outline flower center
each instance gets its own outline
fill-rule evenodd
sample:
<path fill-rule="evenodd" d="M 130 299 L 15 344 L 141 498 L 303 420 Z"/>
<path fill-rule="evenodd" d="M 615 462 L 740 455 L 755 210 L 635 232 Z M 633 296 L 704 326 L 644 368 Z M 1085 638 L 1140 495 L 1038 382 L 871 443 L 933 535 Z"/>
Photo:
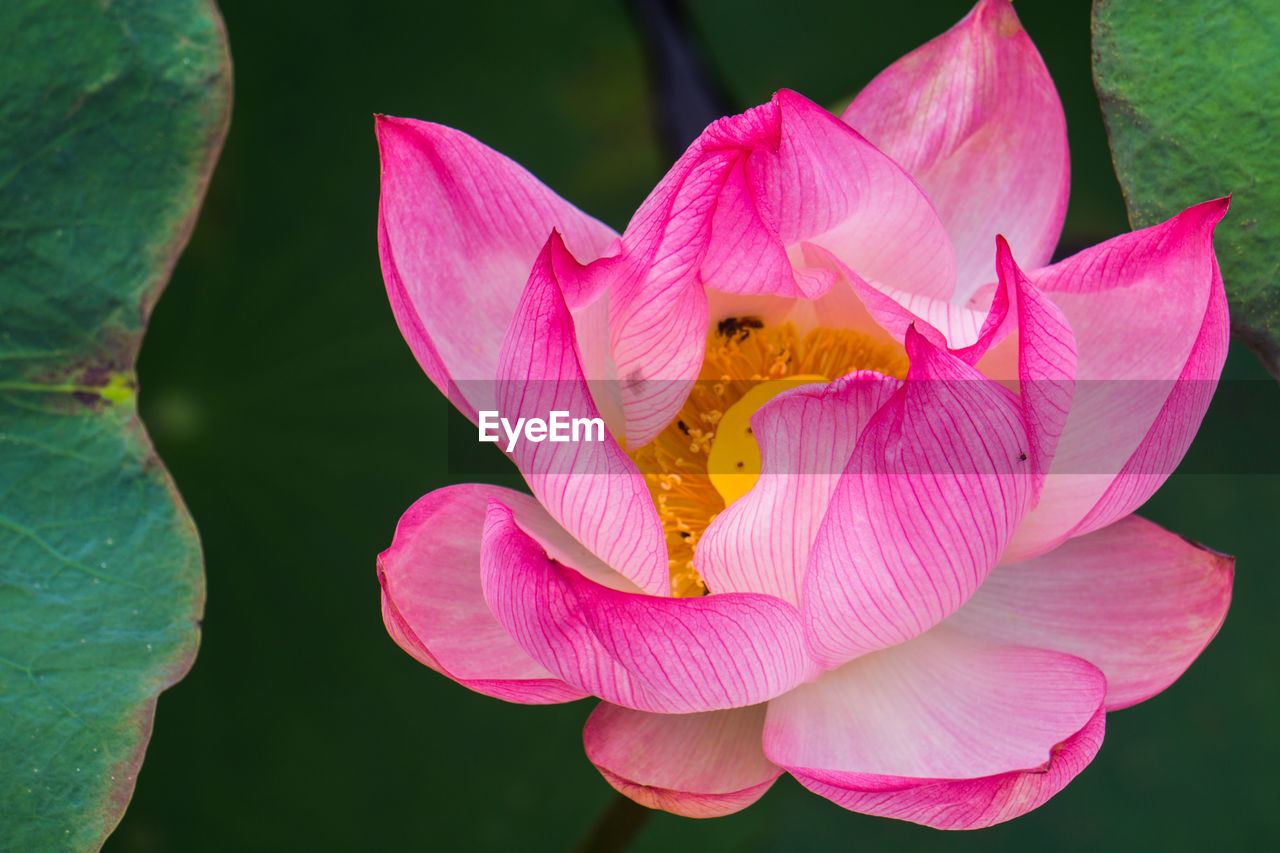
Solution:
<path fill-rule="evenodd" d="M 629 453 L 647 481 L 666 534 L 672 595 L 695 596 L 707 593 L 706 585 L 693 566 L 694 549 L 704 529 L 726 505 L 747 492 L 760 476 L 761 456 L 749 424 L 751 415 L 780 392 L 798 385 L 829 381 L 861 368 L 904 378 L 908 362 L 901 346 L 882 343 L 854 330 L 818 328 L 801 337 L 791 323 L 765 327 L 758 318 L 743 317 L 724 320 L 709 334 L 702 372 L 675 420 L 651 442 Z"/>

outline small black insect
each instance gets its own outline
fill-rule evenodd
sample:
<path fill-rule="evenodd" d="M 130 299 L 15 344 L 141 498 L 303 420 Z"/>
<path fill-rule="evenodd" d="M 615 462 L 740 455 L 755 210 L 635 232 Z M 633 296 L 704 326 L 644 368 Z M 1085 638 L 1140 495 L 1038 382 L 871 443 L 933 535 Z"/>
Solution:
<path fill-rule="evenodd" d="M 682 432 L 686 435 L 690 434 L 689 428 L 683 420 L 677 420 L 677 426 L 681 432 Z"/>
<path fill-rule="evenodd" d="M 752 316 L 743 316 L 741 317 L 728 317 L 718 322 L 717 331 L 720 336 L 733 339 L 736 335 L 736 340 L 740 342 L 746 339 L 751 330 L 763 329 L 764 323 L 760 317 Z"/>
<path fill-rule="evenodd" d="M 1027 454 L 1024 452 L 1019 454 L 1019 461 L 1026 461 L 1028 458 Z"/>

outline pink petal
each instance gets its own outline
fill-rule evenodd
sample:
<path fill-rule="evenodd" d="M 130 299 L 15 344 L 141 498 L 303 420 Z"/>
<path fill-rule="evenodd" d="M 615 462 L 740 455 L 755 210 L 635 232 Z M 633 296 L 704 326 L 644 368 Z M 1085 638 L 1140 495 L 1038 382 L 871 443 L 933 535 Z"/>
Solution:
<path fill-rule="evenodd" d="M 772 99 L 776 117 L 751 135 L 727 132 L 731 118 L 717 123 L 704 137 L 704 145 L 736 148 L 745 165 L 728 176 L 726 188 L 745 183 L 750 190 L 720 195 L 702 275 L 706 285 L 729 292 L 770 292 L 786 296 L 818 296 L 799 280 L 791 281 L 789 266 L 780 268 L 776 278 L 762 275 L 763 255 L 745 250 L 743 234 L 766 235 L 775 257 L 786 257 L 783 250 L 808 242 L 827 249 L 862 277 L 908 292 L 948 297 L 955 277 L 951 245 L 926 195 L 896 164 L 828 112 L 792 91 L 782 90 Z M 778 282 L 763 290 L 762 281 Z"/>
<path fill-rule="evenodd" d="M 530 703 L 565 702 L 587 695 L 557 678 L 525 653 L 493 616 L 484 600 L 480 569 L 480 549 L 488 498 L 498 496 L 519 515 L 521 523 L 561 559 L 599 576 L 608 571 L 562 530 L 530 496 L 495 486 L 465 484 L 438 489 L 415 502 L 401 519 L 390 547 L 377 558 L 384 622 L 393 639 L 420 662 L 473 690 L 508 701 Z"/>
<path fill-rule="evenodd" d="M 996 234 L 1004 234 L 1022 263 L 1031 269 L 1047 263 L 1057 242 L 1065 214 L 1069 187 L 1069 162 L 1064 112 L 1045 65 L 1007 0 L 983 0 L 952 29 L 897 61 L 873 80 L 843 113 L 843 119 L 896 161 L 919 182 L 935 206 L 955 246 L 958 269 L 955 302 L 963 304 L 977 287 L 996 279 L 990 245 Z"/>
<path fill-rule="evenodd" d="M 1165 689 L 1184 672 L 1219 630 L 1230 602 L 1234 560 L 1189 541 L 1137 516 L 1129 516 L 1103 529 L 1069 540 L 1044 556 L 993 571 L 975 595 L 945 623 L 949 628 L 993 641 L 1051 649 L 1084 658 L 1100 668 L 1107 678 L 1106 709 L 1113 710 L 1140 702 Z"/>
<path fill-rule="evenodd" d="M 648 592 L 663 595 L 670 594 L 665 540 L 658 514 L 642 474 L 608 433 L 602 441 L 517 441 L 509 452 L 536 497 L 562 526 L 607 564 Z M 537 259 L 502 348 L 498 367 L 497 412 L 512 423 L 518 418 L 549 420 L 552 412 L 566 412 L 569 419 L 600 417 L 582 369 L 573 321 L 562 292 L 562 281 L 572 282 L 583 272 L 555 232 Z"/>
<path fill-rule="evenodd" d="M 1017 398 L 950 353 L 936 348 L 911 329 L 905 342 L 911 363 L 907 382 L 875 415 L 863 433 L 833 495 L 810 555 L 802 596 L 806 637 L 818 662 L 829 669 L 857 655 L 902 642 L 929 629 L 958 608 L 971 595 L 997 561 L 1029 504 L 1032 482 L 1026 465 L 1029 442 Z"/>
<path fill-rule="evenodd" d="M 762 463 L 759 481 L 747 494 L 730 504 L 705 530 L 695 551 L 695 567 L 715 592 L 753 592 L 769 594 L 799 606 L 804 571 L 815 536 L 840 477 L 866 424 L 902 383 L 878 373 L 862 370 L 823 386 L 806 386 L 782 393 L 760 409 L 751 419 L 752 430 L 760 445 Z"/>
<path fill-rule="evenodd" d="M 814 673 L 811 662 L 805 657 L 799 613 L 789 604 L 766 595 L 728 594 L 689 598 L 666 598 L 618 591 L 599 584 L 548 557 L 544 549 L 517 525 L 510 510 L 497 501 L 490 502 L 482 551 L 482 574 L 485 598 L 496 618 L 528 653 L 558 677 L 609 702 L 644 711 L 676 713 L 717 710 L 759 703 L 786 691 Z"/>
<path fill-rule="evenodd" d="M 1099 501 L 1073 530 L 1072 536 L 1101 528 L 1126 515 L 1142 505 L 1155 493 L 1177 466 L 1192 443 L 1215 391 L 1227 355 L 1230 327 L 1228 306 L 1216 257 L 1213 264 L 1215 283 L 1205 320 L 1187 363 L 1147 434 Z"/>
<path fill-rule="evenodd" d="M 500 344 L 535 257 L 553 229 L 558 229 L 577 257 L 594 261 L 618 241 L 615 232 L 564 201 L 517 164 L 459 131 L 427 122 L 378 115 L 376 127 L 382 165 L 379 217 L 379 249 L 388 295 L 400 330 L 429 377 L 473 421 L 478 409 L 493 409 L 493 384 Z M 449 389 L 450 380 L 482 380 Z"/>
<path fill-rule="evenodd" d="M 628 445 L 642 446 L 662 431 L 679 410 L 701 368 L 707 325 L 706 297 L 696 272 L 703 256 L 720 176 L 714 169 L 697 169 L 702 153 L 696 141 L 650 194 L 627 226 L 620 255 L 600 263 L 600 275 L 611 279 L 610 323 L 611 349 L 621 383 L 621 397 Z"/>
<path fill-rule="evenodd" d="M 1202 203 L 1157 226 L 1117 237 L 1034 274 L 1033 280 L 1065 314 L 1076 337 L 1078 361 L 1074 398 L 1040 501 L 1018 531 L 1005 558 L 1010 563 L 1048 551 L 1069 536 L 1093 530 L 1132 512 L 1163 482 L 1181 460 L 1202 419 L 1225 359 L 1228 325 L 1223 287 L 1212 246 L 1212 229 L 1226 212 L 1226 199 Z"/>
<path fill-rule="evenodd" d="M 970 363 L 977 363 L 1003 334 L 1016 333 L 1016 367 L 1012 376 L 991 378 L 1016 380 L 1029 440 L 1028 457 L 1037 495 L 1043 485 L 1071 408 L 1077 369 L 1077 356 L 1074 335 L 1061 310 L 1030 281 L 1014 261 L 1008 243 L 1000 236 L 997 240 L 997 261 L 998 287 L 979 341 L 957 355 Z"/>
<path fill-rule="evenodd" d="M 939 627 L 907 643 L 861 657 L 769 703 L 763 738 L 765 754 L 812 790 L 849 809 L 953 829 L 987 826 L 1015 817 L 1045 802 L 1091 760 L 1101 742 L 1105 680 L 1097 669 L 1079 658 L 1043 650 L 981 642 Z"/>
<path fill-rule="evenodd" d="M 684 381 L 691 381 L 698 371 L 704 345 L 706 306 L 697 293 L 703 286 L 730 294 L 814 299 L 823 295 L 837 279 L 829 269 L 807 267 L 801 247 L 805 241 L 828 250 L 864 279 L 906 292 L 949 297 L 954 280 L 954 259 L 947 234 L 925 194 L 896 164 L 826 111 L 797 94 L 783 90 L 768 103 L 712 124 L 681 158 L 637 212 L 624 234 L 622 254 L 610 261 L 613 342 L 619 374 L 636 387 L 623 389 L 629 441 L 646 441 L 669 422 L 683 401 Z"/>
<path fill-rule="evenodd" d="M 589 759 L 615 789 L 644 806 L 694 818 L 717 817 L 737 812 L 758 800 L 783 771 L 764 757 L 760 739 L 766 711 L 764 705 L 728 710 L 671 715 L 632 710 L 603 702 L 591 713 L 584 730 L 584 745 Z"/>

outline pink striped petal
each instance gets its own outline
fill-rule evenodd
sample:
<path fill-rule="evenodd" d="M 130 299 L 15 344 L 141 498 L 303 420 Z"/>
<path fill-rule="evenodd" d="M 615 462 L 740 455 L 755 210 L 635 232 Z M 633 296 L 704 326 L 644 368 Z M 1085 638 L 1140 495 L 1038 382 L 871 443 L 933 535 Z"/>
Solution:
<path fill-rule="evenodd" d="M 752 489 L 718 515 L 701 536 L 695 554 L 695 568 L 715 592 L 756 592 L 775 596 L 798 606 L 807 559 L 834 490 L 866 424 L 902 383 L 898 380 L 870 371 L 860 371 L 826 385 L 805 386 L 776 396 L 751 418 L 752 430 L 759 443 L 762 459 L 760 478 Z"/>
<path fill-rule="evenodd" d="M 1188 361 L 1151 427 L 1124 467 L 1089 513 L 1072 531 L 1073 536 L 1101 528 L 1137 509 L 1153 495 L 1177 466 L 1191 445 L 1215 392 L 1227 354 L 1230 328 L 1229 310 L 1216 257 L 1213 263 L 1215 285 L 1210 296 L 1210 306 Z"/>
<path fill-rule="evenodd" d="M 628 224 L 619 256 L 600 263 L 600 275 L 611 279 L 610 328 L 612 353 L 617 367 L 628 445 L 642 446 L 662 431 L 680 409 L 701 367 L 707 326 L 706 297 L 696 272 L 706 250 L 706 238 L 723 167 L 699 168 L 703 153 L 696 141 L 648 196 Z"/>
<path fill-rule="evenodd" d="M 665 540 L 658 514 L 642 475 L 611 435 L 606 434 L 603 441 L 517 441 L 509 452 L 536 497 L 562 526 L 607 564 L 645 590 L 658 595 L 670 594 Z M 571 282 L 583 272 L 555 232 L 537 259 L 502 348 L 498 367 L 497 412 L 513 424 L 517 418 L 550 420 L 552 412 L 565 412 L 568 419 L 591 419 L 600 417 L 581 365 L 573 320 L 562 293 L 562 282 Z"/>
<path fill-rule="evenodd" d="M 1061 308 L 1075 334 L 1078 360 L 1074 397 L 1040 501 L 1018 531 L 1004 560 L 1013 562 L 1047 552 L 1068 537 L 1101 527 L 1132 512 L 1163 482 L 1181 460 L 1204 415 L 1225 360 L 1228 325 L 1223 287 L 1212 246 L 1212 231 L 1227 209 L 1226 199 L 1196 205 L 1163 224 L 1117 237 L 1034 274 L 1033 281 Z"/>
<path fill-rule="evenodd" d="M 757 801 L 783 772 L 764 757 L 761 741 L 766 706 L 758 705 L 737 709 L 688 714 L 655 714 L 629 709 L 603 702 L 593 711 L 584 728 L 584 744 L 587 756 L 613 788 L 644 806 L 694 818 L 717 817 L 737 812 Z"/>
<path fill-rule="evenodd" d="M 1038 495 L 1051 464 L 1071 407 L 1077 369 L 1077 356 L 1074 335 L 1062 311 L 1030 281 L 1014 261 L 1008 244 L 1003 237 L 997 237 L 997 264 L 998 286 L 978 343 L 956 354 L 969 363 L 978 363 L 1001 337 L 1016 332 L 1013 347 L 1016 353 L 1016 364 L 1011 375 L 991 378 L 1016 380 L 1029 441 L 1029 469 L 1034 478 L 1034 489 Z"/>
<path fill-rule="evenodd" d="M 379 216 L 379 250 L 388 296 L 401 331 L 429 378 L 474 422 L 477 409 L 493 409 L 493 383 L 500 345 L 536 255 L 553 229 L 559 229 L 575 255 L 588 261 L 600 257 L 618 241 L 615 232 L 563 200 L 516 163 L 462 133 L 437 124 L 378 115 L 376 129 L 382 165 Z M 450 389 L 450 380 L 481 380 Z"/>
<path fill-rule="evenodd" d="M 832 668 L 860 654 L 900 643 L 925 631 L 959 608 L 992 569 L 1029 504 L 1032 482 L 1027 469 L 1029 441 L 1017 398 L 950 353 L 936 348 L 911 329 L 905 342 L 911 363 L 907 382 L 876 414 L 862 434 L 823 519 L 809 559 L 802 595 L 805 629 L 811 652 L 823 667 Z"/>
<path fill-rule="evenodd" d="M 862 277 L 909 292 L 948 297 L 955 277 L 951 244 L 928 199 L 903 171 L 883 154 L 825 110 L 792 91 L 782 90 L 774 96 L 768 121 L 753 122 L 750 134 L 731 124 L 735 119 L 722 120 L 707 131 L 703 144 L 710 150 L 735 149 L 742 165 L 729 173 L 725 185 L 736 189 L 719 197 L 702 274 L 706 285 L 732 293 L 764 292 L 813 298 L 821 294 L 801 278 L 793 278 L 789 263 L 765 262 L 765 253 L 748 251 L 747 234 L 773 251 L 766 257 L 786 259 L 786 250 L 807 241 L 827 249 Z M 775 276 L 761 275 L 764 268 L 779 270 Z M 825 281 L 829 287 L 831 277 L 816 276 L 812 281 Z"/>
<path fill-rule="evenodd" d="M 601 579 L 609 572 L 558 526 L 535 500 L 523 494 L 495 486 L 466 484 L 437 489 L 415 502 L 401 518 L 391 546 L 378 557 L 378 572 L 382 590 L 383 619 L 391 637 L 407 652 L 427 666 L 477 692 L 514 702 L 533 703 L 563 702 L 584 697 L 586 693 L 558 679 L 524 652 L 493 616 L 485 602 L 481 584 L 480 549 L 488 498 L 499 497 L 518 515 L 521 524 L 561 560 Z"/>
<path fill-rule="evenodd" d="M 1008 820 L 1038 806 L 1059 790 L 1091 760 L 1102 740 L 1105 679 L 1097 669 L 1081 659 L 1050 651 L 982 642 L 939 627 L 907 643 L 861 657 L 769 703 L 763 738 L 765 754 L 812 790 L 849 809 L 951 829 L 977 828 Z"/>
<path fill-rule="evenodd" d="M 1008 0 L 982 0 L 955 27 L 889 66 L 859 94 L 841 117 L 906 169 L 924 188 L 946 226 L 955 247 L 959 275 L 954 302 L 963 304 L 978 287 L 996 279 L 990 245 L 997 234 L 1004 234 L 1025 266 L 1032 268 L 1048 263 L 1060 234 L 1068 200 L 1069 160 L 1064 113 L 1050 75 Z"/>
<path fill-rule="evenodd" d="M 951 293 L 956 268 L 948 236 L 925 194 L 896 164 L 829 113 L 796 93 L 783 90 L 768 103 L 710 125 L 643 204 L 624 234 L 622 255 L 610 261 L 613 341 L 619 375 L 636 387 L 623 386 L 629 441 L 647 441 L 670 421 L 684 398 L 671 392 L 696 376 L 705 342 L 706 305 L 693 289 L 709 288 L 729 294 L 817 299 L 838 280 L 830 269 L 806 266 L 801 245 L 807 241 L 831 252 L 864 279 L 903 291 L 947 298 Z"/>
<path fill-rule="evenodd" d="M 994 641 L 1055 650 L 1084 658 L 1102 670 L 1107 680 L 1107 710 L 1123 708 L 1149 698 L 1172 684 L 1204 649 L 1221 626 L 1230 602 L 1234 559 L 1207 549 L 1136 516 L 1129 516 L 1105 528 L 1070 540 L 1042 557 L 994 570 L 974 596 L 945 624 L 964 633 Z"/>
<path fill-rule="evenodd" d="M 517 526 L 511 510 L 496 501 L 490 503 L 482 549 L 482 575 L 485 597 L 492 612 L 525 651 L 558 677 L 611 703 L 649 712 L 680 713 L 725 709 L 759 703 L 788 690 L 813 673 L 812 663 L 805 657 L 799 613 L 787 603 L 766 595 L 728 594 L 689 598 L 667 598 L 618 591 L 601 585 L 548 557 L 544 549 Z"/>

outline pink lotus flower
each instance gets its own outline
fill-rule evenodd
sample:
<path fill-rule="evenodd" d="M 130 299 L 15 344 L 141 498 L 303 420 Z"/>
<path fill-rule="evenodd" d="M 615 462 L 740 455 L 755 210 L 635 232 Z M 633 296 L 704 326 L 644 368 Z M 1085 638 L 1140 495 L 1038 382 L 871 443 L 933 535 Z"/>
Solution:
<path fill-rule="evenodd" d="M 605 419 L 616 441 L 521 442 L 510 449 L 534 496 L 476 483 L 435 490 L 409 508 L 379 563 L 386 628 L 413 657 L 475 691 L 517 703 L 601 698 L 583 733 L 587 755 L 612 786 L 642 804 L 694 817 L 728 814 L 756 801 L 784 771 L 845 808 L 947 828 L 982 828 L 1041 805 L 1094 758 L 1107 714 L 1167 688 L 1216 634 L 1229 603 L 1233 562 L 1132 515 L 1179 462 L 1203 417 L 1227 352 L 1227 307 L 1210 237 L 1228 202 L 1201 203 L 1162 225 L 1121 236 L 1048 267 L 1067 207 L 1068 161 L 1063 113 L 1046 68 L 1006 0 L 982 0 L 965 20 L 880 74 L 838 119 L 794 92 L 709 127 L 647 198 L 621 237 L 562 200 L 516 164 L 454 129 L 406 119 L 378 118 L 383 180 L 378 234 L 384 275 L 398 325 L 427 374 L 467 416 L 543 417 L 555 410 Z"/>

